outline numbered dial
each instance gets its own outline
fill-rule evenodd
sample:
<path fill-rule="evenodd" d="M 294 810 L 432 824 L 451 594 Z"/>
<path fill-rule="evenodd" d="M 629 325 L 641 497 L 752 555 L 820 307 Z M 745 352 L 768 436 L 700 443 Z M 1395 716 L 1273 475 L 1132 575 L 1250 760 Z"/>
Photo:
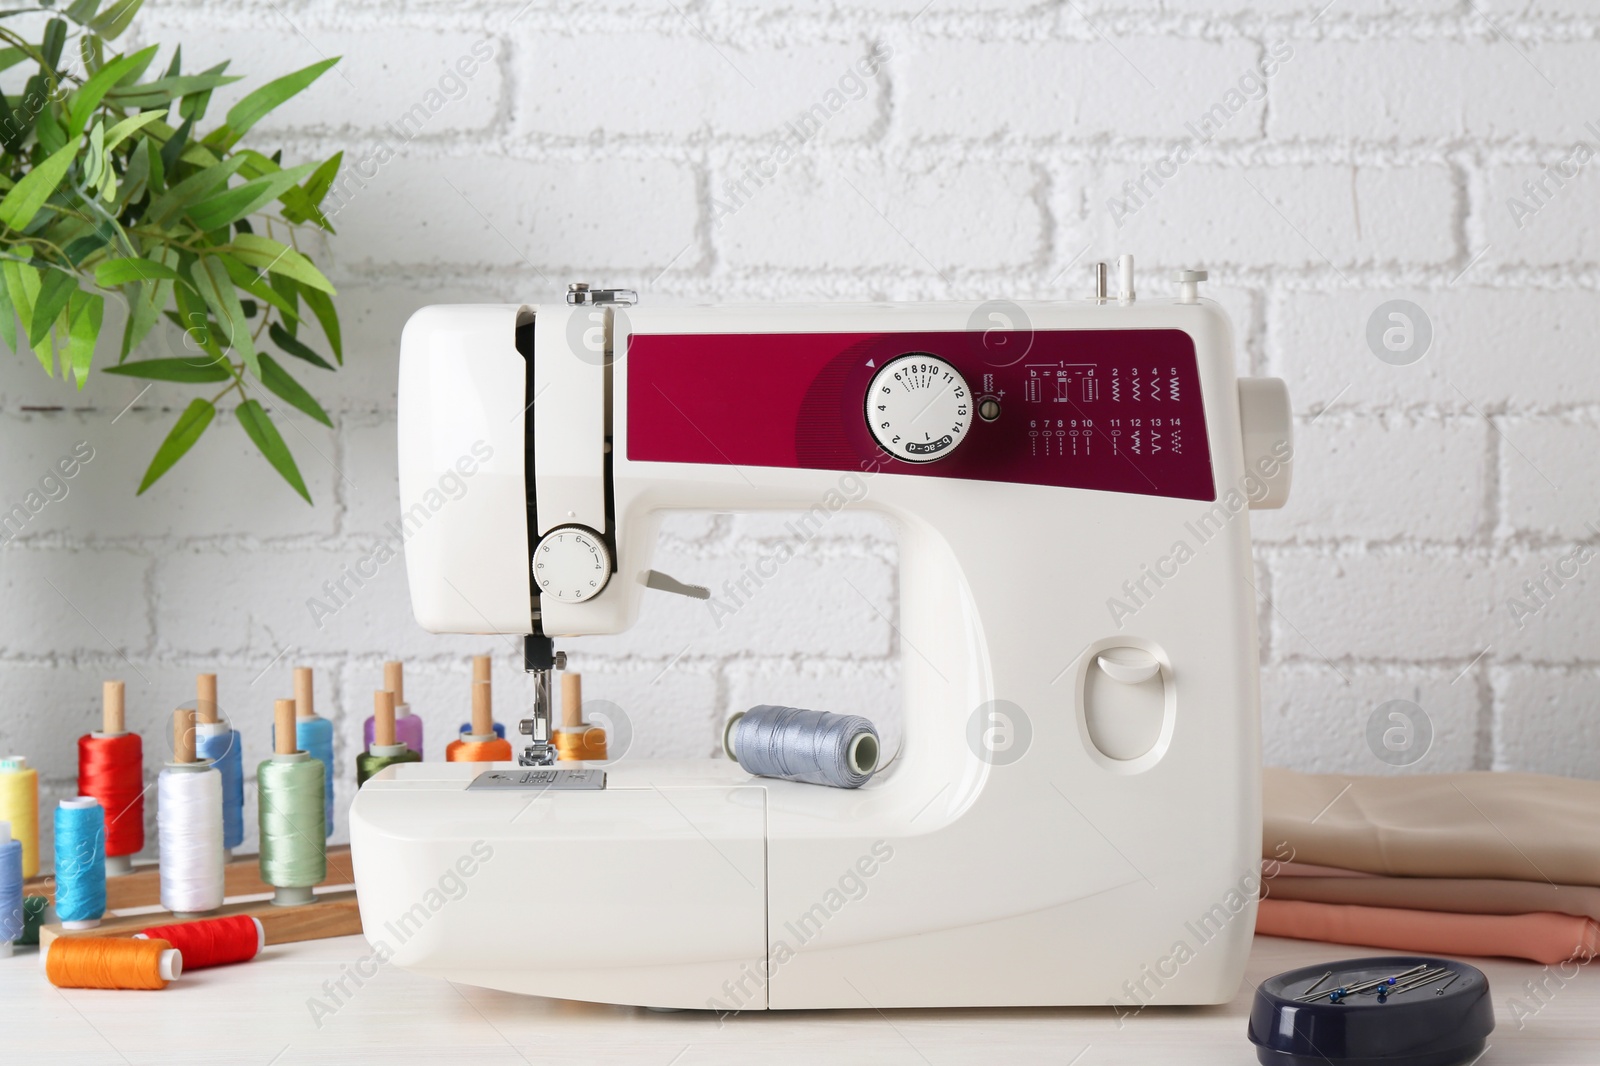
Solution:
<path fill-rule="evenodd" d="M 897 458 L 914 463 L 930 462 L 947 456 L 964 440 L 972 421 L 973 405 L 970 391 L 962 375 L 946 361 L 928 354 L 916 353 L 896 358 L 877 371 L 868 390 L 865 412 L 869 429 L 880 446 Z"/>
<path fill-rule="evenodd" d="M 541 596 L 548 596 L 559 602 L 576 603 L 591 599 L 602 591 L 610 576 L 612 562 L 609 550 L 600 534 L 585 527 L 573 525 L 553 528 L 542 538 L 535 549 L 532 567 L 533 578 Z"/>

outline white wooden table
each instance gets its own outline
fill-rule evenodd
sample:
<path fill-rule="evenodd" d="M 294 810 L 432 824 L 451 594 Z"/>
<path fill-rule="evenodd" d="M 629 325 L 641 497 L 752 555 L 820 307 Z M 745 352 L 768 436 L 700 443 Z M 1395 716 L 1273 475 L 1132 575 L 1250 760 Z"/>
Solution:
<path fill-rule="evenodd" d="M 844 1063 L 919 1066 L 984 1062 L 1160 1066 L 1246 1066 L 1257 1061 L 1244 1033 L 1253 984 L 1290 967 L 1378 951 L 1258 937 L 1241 994 L 1225 1007 L 1152 1009 L 1119 1025 L 1110 1010 L 1099 1008 L 931 1010 L 748 1013 L 722 1022 L 707 1012 L 667 1013 L 519 996 L 462 986 L 385 967 L 356 990 L 334 1014 L 315 1022 L 308 1002 L 370 951 L 362 938 L 350 937 L 275 947 L 250 964 L 193 973 L 163 992 L 56 990 L 43 977 L 33 948 L 0 962 L 0 1063 L 34 1066 L 207 1064 L 382 1066 L 463 1064 L 578 1063 L 666 1066 Z M 1522 984 L 1543 975 L 1540 966 L 1496 960 L 1471 960 L 1489 974 L 1498 1022 L 1481 1065 L 1595 1066 L 1600 1060 L 1600 969 L 1580 971 L 1519 1026 L 1510 1003 L 1515 995 L 1537 1009 Z"/>

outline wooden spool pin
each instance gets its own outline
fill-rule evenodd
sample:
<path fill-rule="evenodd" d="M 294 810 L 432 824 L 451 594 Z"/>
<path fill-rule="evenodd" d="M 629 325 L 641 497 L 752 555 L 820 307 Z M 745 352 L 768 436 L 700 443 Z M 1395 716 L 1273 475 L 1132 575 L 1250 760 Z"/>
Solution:
<path fill-rule="evenodd" d="M 384 666 L 384 689 L 392 692 L 395 705 L 399 706 L 405 703 L 403 687 L 403 664 L 399 661 L 385 661 Z"/>
<path fill-rule="evenodd" d="M 216 724 L 219 720 L 217 690 L 217 675 L 210 673 L 202 673 L 197 676 L 197 711 L 196 722 L 202 724 Z"/>
<path fill-rule="evenodd" d="M 274 713 L 275 719 L 274 737 L 275 741 L 275 754 L 282 756 L 294 755 L 298 750 L 295 724 L 298 702 L 293 699 L 277 699 L 275 703 Z"/>
<path fill-rule="evenodd" d="M 562 725 L 564 729 L 579 729 L 583 728 L 581 674 L 573 672 L 564 672 L 561 679 Z"/>
<path fill-rule="evenodd" d="M 195 711 L 185 708 L 177 708 L 173 714 L 173 761 L 177 764 L 192 764 L 196 762 L 194 719 Z"/>
<path fill-rule="evenodd" d="M 492 709 L 491 686 L 489 680 L 474 681 L 472 692 L 472 732 L 475 737 L 494 736 Z"/>
<path fill-rule="evenodd" d="M 295 667 L 294 672 L 294 702 L 298 718 L 310 718 L 314 716 L 313 675 L 311 667 Z"/>
<path fill-rule="evenodd" d="M 374 730 L 373 747 L 393 747 L 396 743 L 395 711 L 396 693 L 390 690 L 376 690 L 374 694 Z"/>
<path fill-rule="evenodd" d="M 103 703 L 102 734 L 109 736 L 122 735 L 125 731 L 125 684 L 121 681 L 105 681 L 103 685 Z"/>

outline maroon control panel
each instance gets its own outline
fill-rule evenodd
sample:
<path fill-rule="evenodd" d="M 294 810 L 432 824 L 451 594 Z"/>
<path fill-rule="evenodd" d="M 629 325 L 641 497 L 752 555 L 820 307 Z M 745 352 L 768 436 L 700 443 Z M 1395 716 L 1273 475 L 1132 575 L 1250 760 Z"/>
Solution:
<path fill-rule="evenodd" d="M 922 476 L 1055 486 L 1211 501 L 1215 493 L 1194 344 L 1182 330 L 1039 330 L 1009 335 L 991 351 L 995 334 L 974 331 L 881 333 L 707 334 L 631 334 L 626 352 L 628 460 L 838 470 L 868 469 Z M 878 446 L 865 423 L 864 402 L 878 367 L 912 352 L 934 355 L 959 370 L 972 394 L 974 415 L 963 440 L 942 459 L 917 464 L 894 458 Z"/>

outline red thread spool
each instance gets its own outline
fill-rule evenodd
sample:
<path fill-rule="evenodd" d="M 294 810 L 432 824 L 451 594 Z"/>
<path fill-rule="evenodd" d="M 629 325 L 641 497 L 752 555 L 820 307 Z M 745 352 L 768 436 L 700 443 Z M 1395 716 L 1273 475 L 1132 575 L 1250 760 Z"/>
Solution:
<path fill-rule="evenodd" d="M 263 945 L 265 931 L 257 918 L 237 915 L 144 929 L 137 937 L 166 941 L 181 952 L 185 970 L 194 970 L 249 961 L 255 957 Z"/>
<path fill-rule="evenodd" d="M 145 841 L 142 741 L 138 734 L 125 733 L 115 736 L 84 735 L 78 739 L 79 768 L 78 777 L 78 794 L 97 798 L 105 812 L 106 830 L 106 855 L 111 856 L 133 855 L 143 849 Z"/>

